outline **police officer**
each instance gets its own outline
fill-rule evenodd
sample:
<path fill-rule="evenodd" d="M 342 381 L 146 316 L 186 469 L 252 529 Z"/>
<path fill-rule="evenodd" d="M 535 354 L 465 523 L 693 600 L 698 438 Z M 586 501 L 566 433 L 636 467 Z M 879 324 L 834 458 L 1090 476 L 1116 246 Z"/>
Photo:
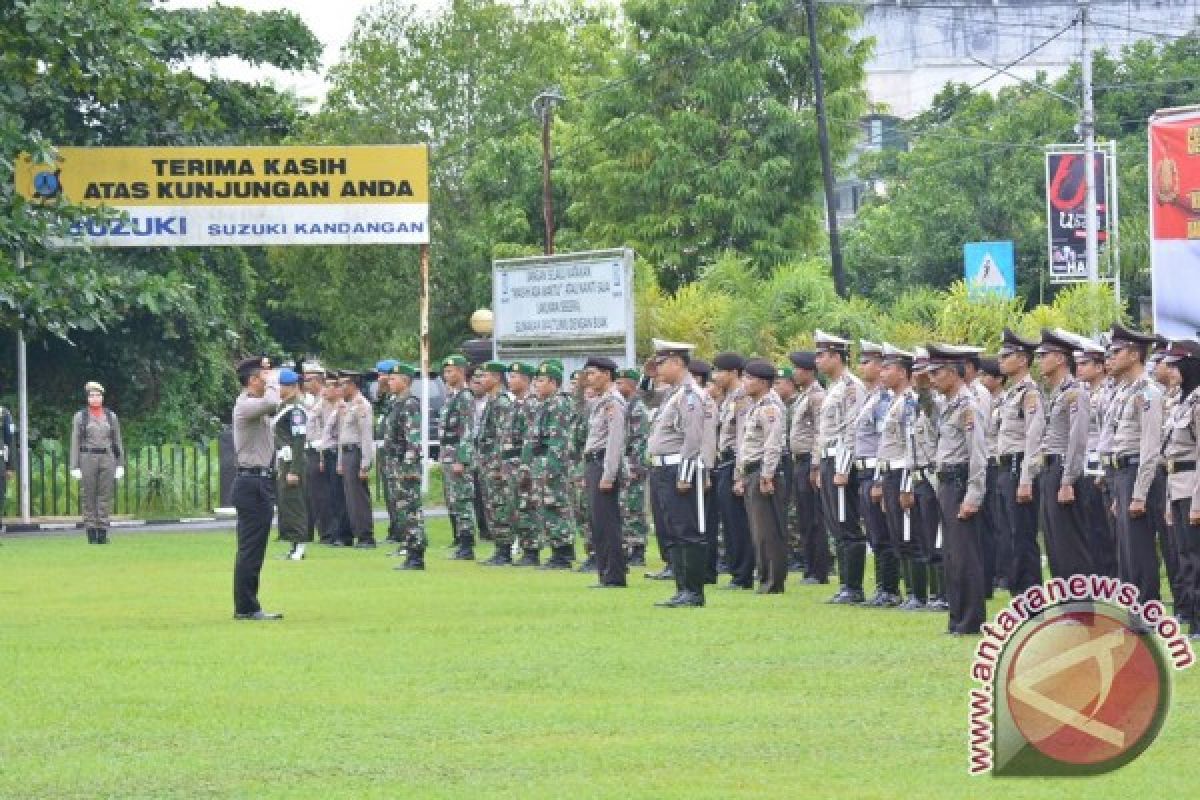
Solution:
<path fill-rule="evenodd" d="M 280 369 L 277 376 L 280 398 L 280 406 L 272 421 L 273 439 L 275 449 L 276 489 L 279 539 L 292 543 L 289 552 L 282 558 L 299 561 L 305 557 L 306 544 L 313 539 L 308 520 L 307 492 L 306 480 L 307 464 L 304 454 L 307 436 L 308 419 L 299 385 L 300 377 L 294 370 Z"/>
<path fill-rule="evenodd" d="M 395 570 L 425 570 L 424 553 L 428 549 L 421 500 L 421 485 L 423 461 L 420 400 L 411 393 L 413 381 L 419 369 L 407 363 L 396 361 L 391 364 L 387 380 L 391 400 L 383 431 L 383 449 L 387 452 L 389 465 L 383 481 L 390 486 L 390 491 L 397 514 L 397 524 L 406 558 Z"/>
<path fill-rule="evenodd" d="M 997 487 L 1008 517 L 1008 534 L 1012 543 L 1012 559 L 1006 567 L 1008 587 L 1011 594 L 1016 595 L 1041 582 L 1041 557 L 1038 545 L 1038 503 L 1035 456 L 1040 445 L 1045 424 L 1044 403 L 1040 389 L 1029 374 L 1029 369 L 1037 343 L 1025 340 L 1006 327 L 999 355 L 999 365 L 1008 380 L 1008 386 L 998 402 L 999 425 L 997 437 L 998 466 Z"/>
<path fill-rule="evenodd" d="M 737 451 L 744 433 L 745 419 L 751 404 L 741 383 L 745 359 L 737 353 L 725 352 L 714 357 L 712 380 L 724 394 L 718 417 L 718 460 L 714 470 L 725 548 L 725 558 L 731 577 L 727 589 L 753 589 L 755 562 L 744 498 L 734 492 L 734 470 Z"/>
<path fill-rule="evenodd" d="M 708 545 L 704 532 L 703 488 L 706 470 L 702 459 L 705 442 L 705 404 L 703 395 L 688 371 L 692 344 L 655 340 L 654 344 L 656 377 L 669 388 L 654 418 L 647 447 L 651 466 L 651 497 L 656 530 L 661 533 L 676 582 L 676 595 L 655 605 L 662 607 L 699 607 L 705 604 L 704 585 L 709 569 Z"/>
<path fill-rule="evenodd" d="M 1110 333 L 1111 370 L 1117 384 L 1105 418 L 1105 430 L 1100 443 L 1107 481 L 1112 490 L 1118 555 L 1118 578 L 1139 588 L 1141 603 L 1160 599 L 1159 561 L 1153 534 L 1153 524 L 1148 515 L 1147 498 L 1161 458 L 1163 395 L 1145 373 L 1144 362 L 1152 337 L 1113 324 Z"/>
<path fill-rule="evenodd" d="M 473 396 L 466 384 L 467 359 L 458 353 L 445 358 L 442 363 L 442 376 L 446 391 L 446 398 L 440 413 L 440 432 L 439 459 L 442 469 L 444 498 L 452 526 L 455 549 L 451 559 L 460 560 L 474 560 L 475 532 L 476 523 L 474 493 L 474 482 L 471 475 L 474 458 L 472 450 Z"/>
<path fill-rule="evenodd" d="M 773 388 L 785 410 L 784 423 L 783 452 L 781 457 L 782 487 L 782 497 L 784 505 L 784 520 L 789 558 L 788 568 L 790 572 L 802 574 L 804 570 L 804 544 L 800 536 L 801 528 L 792 496 L 795 477 L 794 470 L 795 460 L 790 448 L 790 432 L 792 419 L 798 395 L 794 369 L 790 364 L 777 365 Z"/>
<path fill-rule="evenodd" d="M 230 496 L 237 513 L 237 551 L 233 580 L 234 618 L 238 620 L 270 621 L 282 619 L 282 614 L 263 611 L 258 599 L 260 576 L 275 506 L 275 452 L 271 419 L 278 409 L 280 401 L 278 374 L 272 370 L 268 359 L 256 357 L 243 360 L 237 366 L 238 379 L 243 389 L 233 407 L 232 423 L 237 469 Z"/>
<path fill-rule="evenodd" d="M 812 468 L 830 530 L 834 531 L 841 587 L 829 602 L 837 604 L 863 603 L 865 599 L 862 584 L 865 567 L 866 541 L 861 529 L 856 476 L 852 465 L 854 426 L 867 394 L 862 381 L 847 369 L 849 341 L 818 330 L 814 334 L 817 367 L 828 379 L 827 394 L 821 406 Z"/>
<path fill-rule="evenodd" d="M 89 381 L 85 386 L 87 406 L 73 417 L 70 457 L 70 469 L 72 477 L 81 483 L 80 498 L 88 542 L 92 544 L 107 544 L 112 501 L 115 490 L 114 480 L 121 480 L 124 476 L 124 452 L 119 421 L 116 414 L 104 406 L 105 387 L 94 381 Z"/>
<path fill-rule="evenodd" d="M 919 537 L 914 530 L 910 511 L 905 511 L 899 502 L 902 492 L 911 490 L 911 475 L 907 467 L 908 436 L 917 411 L 917 396 L 909 385 L 913 355 L 885 342 L 882 349 L 881 385 L 888 391 L 892 398 L 884 418 L 877 453 L 877 465 L 870 488 L 870 501 L 879 505 L 885 519 L 887 540 L 879 544 L 899 566 L 895 572 L 889 571 L 884 576 L 889 582 L 882 586 L 884 596 L 878 605 L 884 607 L 896 605 L 908 610 L 922 609 L 927 601 L 927 585 L 926 562 L 920 559 Z M 896 571 L 902 578 L 909 597 L 902 602 Z M 875 558 L 880 559 L 879 550 Z"/>
<path fill-rule="evenodd" d="M 789 446 L 794 460 L 792 496 L 799 528 L 798 539 L 803 542 L 804 584 L 827 584 L 831 565 L 828 532 L 819 494 L 814 481 L 814 464 L 819 465 L 819 455 L 815 457 L 818 419 L 826 391 L 816 379 L 816 355 L 810 351 L 796 351 L 788 355 L 794 367 L 794 378 L 797 388 L 797 396 L 793 406 L 789 432 Z"/>
<path fill-rule="evenodd" d="M 1110 508 L 1111 500 L 1106 497 L 1099 445 L 1106 410 L 1111 391 L 1111 383 L 1105 371 L 1105 352 L 1103 347 L 1089 339 L 1077 336 L 1075 356 L 1077 377 L 1089 394 L 1087 451 L 1084 478 L 1076 482 L 1075 491 L 1087 532 L 1093 568 L 1096 574 L 1115 577 L 1117 573 L 1115 536 Z"/>
<path fill-rule="evenodd" d="M 927 565 L 929 598 L 924 609 L 935 612 L 949 611 L 945 593 L 946 586 L 941 515 L 937 492 L 936 461 L 938 442 L 938 426 L 947 401 L 932 387 L 932 366 L 928 351 L 922 347 L 914 348 L 913 385 L 917 400 L 916 415 L 910 418 L 910 426 L 906 436 L 908 446 L 905 465 L 910 477 L 908 491 L 901 490 L 900 504 L 909 514 L 910 526 L 918 542 L 918 561 L 923 559 Z M 919 564 L 914 563 L 914 572 L 920 569 Z M 920 610 L 914 607 L 906 610 Z"/>
<path fill-rule="evenodd" d="M 1191 639 L 1200 638 L 1200 482 L 1197 478 L 1197 458 L 1200 452 L 1200 344 L 1192 340 L 1173 342 L 1165 354 L 1166 363 L 1179 373 L 1180 398 L 1172 411 L 1163 448 L 1168 475 L 1170 507 L 1178 545 L 1180 592 L 1173 598 L 1177 616 L 1188 624 Z"/>
<path fill-rule="evenodd" d="M 1039 459 L 1041 503 L 1045 521 L 1045 539 L 1048 560 L 1052 576 L 1065 578 L 1075 574 L 1090 575 L 1094 570 L 1082 507 L 1075 487 L 1084 482 L 1088 433 L 1089 399 L 1085 388 L 1073 375 L 1075 342 L 1067 332 L 1043 330 L 1041 343 L 1037 351 L 1040 370 L 1045 386 L 1046 423 L 1037 454 Z"/>
<path fill-rule="evenodd" d="M 784 593 L 788 567 L 788 540 L 784 520 L 785 492 L 783 486 L 782 456 L 786 429 L 786 413 L 782 403 L 772 387 L 776 372 L 774 365 L 764 359 L 752 359 L 745 363 L 743 385 L 751 405 L 746 417 L 744 433 L 737 452 L 734 474 L 734 493 L 745 498 L 749 524 L 759 573 L 758 594 Z"/>
<path fill-rule="evenodd" d="M 872 491 L 877 470 L 877 455 L 885 418 L 893 399 L 892 393 L 878 381 L 882 362 L 882 345 L 863 339 L 859 343 L 859 374 L 867 393 L 854 424 L 853 434 L 848 440 L 850 451 L 848 455 L 857 480 L 858 504 L 874 557 L 875 593 L 865 604 L 871 607 L 894 607 L 902 601 L 898 594 L 899 566 L 896 551 L 892 548 L 880 496 L 879 500 L 873 499 Z"/>
<path fill-rule="evenodd" d="M 360 391 L 361 372 L 345 370 L 338 374 L 343 393 L 343 405 L 338 414 L 338 450 L 337 473 L 341 476 L 352 537 L 358 539 L 354 546 L 361 549 L 374 549 L 376 545 L 368 479 L 369 471 L 375 460 L 374 418 L 371 404 Z"/>
<path fill-rule="evenodd" d="M 1006 507 L 998 490 L 999 462 L 997 447 L 1000 419 L 999 402 L 1004 386 L 1004 377 L 996 357 L 981 357 L 977 378 L 973 385 L 983 389 L 975 392 L 986 426 L 985 437 L 988 450 L 987 490 L 981 517 L 981 534 L 983 538 L 985 581 L 989 587 L 1007 588 L 1007 566 L 1012 560 L 1011 527 Z M 989 599 L 993 594 L 989 588 Z"/>
<path fill-rule="evenodd" d="M 323 439 L 328 404 L 324 400 L 326 369 L 317 362 L 307 362 L 302 367 L 304 393 L 302 405 L 306 413 L 306 437 L 304 453 L 305 471 L 304 482 L 307 508 L 309 541 L 319 536 L 322 541 L 326 541 L 331 525 L 331 513 L 328 481 L 323 473 L 322 457 Z"/>
<path fill-rule="evenodd" d="M 516 507 L 515 477 L 506 469 L 506 461 L 520 455 L 512 453 L 512 428 L 515 409 L 512 396 L 504 389 L 504 377 L 508 370 L 508 363 L 490 360 L 482 366 L 483 385 L 487 398 L 476 432 L 475 449 L 479 459 L 483 490 L 483 503 L 487 519 L 487 526 L 495 542 L 495 549 L 491 558 L 480 563 L 485 566 L 511 565 Z"/>
<path fill-rule="evenodd" d="M 347 510 L 343 477 L 338 471 L 340 423 L 340 417 L 345 406 L 343 389 L 339 371 L 335 380 L 329 382 L 325 389 L 324 429 L 322 439 L 322 468 L 328 487 L 330 506 L 330 527 L 322 541 L 330 546 L 353 547 L 353 534 Z"/>
<path fill-rule="evenodd" d="M 624 544 L 630 566 L 645 566 L 645 551 L 648 534 L 648 527 L 646 515 L 646 445 L 650 427 L 649 410 L 638 394 L 640 375 L 636 369 L 620 369 L 617 374 L 616 387 L 626 403 L 626 421 L 627 425 L 623 463 L 623 477 L 620 495 Z"/>
<path fill-rule="evenodd" d="M 538 398 L 537 411 L 523 447 L 521 479 L 530 498 L 536 525 L 544 538 L 544 545 L 550 549 L 550 557 L 538 567 L 543 570 L 570 570 L 574 559 L 574 529 L 570 493 L 570 437 L 574 414 L 571 397 L 559 390 L 563 381 L 561 364 L 545 360 L 538 366 L 532 387 Z"/>
<path fill-rule="evenodd" d="M 584 368 L 584 376 L 597 398 L 589 413 L 588 434 L 584 449 L 585 475 L 591 514 L 590 518 L 598 581 L 592 588 L 617 588 L 626 586 L 626 569 L 621 531 L 621 516 L 619 496 L 622 463 L 625 451 L 626 421 L 626 403 L 614 385 L 618 367 L 612 359 L 602 357 L 589 357 Z"/>
<path fill-rule="evenodd" d="M 1169 505 L 1168 490 L 1169 477 L 1164 464 L 1161 460 L 1147 498 L 1147 512 L 1152 523 L 1171 592 L 1173 598 L 1183 593 L 1178 565 L 1178 553 L 1179 547 Z M 1156 386 L 1163 394 L 1163 437 L 1164 443 L 1169 432 L 1169 423 L 1174 407 L 1181 401 L 1181 388 L 1177 370 L 1166 363 L 1165 356 L 1170 341 L 1160 335 L 1155 335 L 1146 371 Z"/>
<path fill-rule="evenodd" d="M 931 344 L 927 347 L 933 369 L 932 378 L 935 388 L 947 401 L 940 418 L 935 465 L 943 532 L 946 591 L 949 608 L 947 632 L 956 635 L 977 635 L 984 620 L 987 587 L 984 581 L 979 520 L 986 484 L 986 448 L 982 415 L 973 394 L 965 385 L 964 353 L 952 346 Z"/>
<path fill-rule="evenodd" d="M 471 451 L 475 457 L 470 472 L 473 489 L 475 516 L 479 539 L 489 541 L 494 540 L 488 525 L 488 514 L 485 501 L 485 486 L 486 470 L 477 445 L 480 426 L 483 418 L 483 414 L 490 399 L 485 372 L 481 365 L 472 367 L 468 374 L 468 385 L 471 396 L 472 422 L 470 427 L 472 436 Z"/>
<path fill-rule="evenodd" d="M 692 359 L 686 367 L 702 397 L 703 409 L 703 442 L 700 459 L 703 470 L 702 500 L 704 512 L 700 525 L 708 547 L 704 585 L 717 585 L 720 573 L 728 571 L 727 565 L 721 564 L 720 513 L 713 468 L 718 462 L 719 409 L 724 399 L 724 392 L 711 381 L 712 366 L 702 359 Z"/>

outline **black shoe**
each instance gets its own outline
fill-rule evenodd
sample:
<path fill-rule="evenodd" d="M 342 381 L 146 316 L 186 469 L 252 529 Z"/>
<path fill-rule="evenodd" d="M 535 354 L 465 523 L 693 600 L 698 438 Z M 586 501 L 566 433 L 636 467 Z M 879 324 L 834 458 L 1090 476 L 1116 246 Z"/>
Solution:
<path fill-rule="evenodd" d="M 801 584 L 804 585 L 827 585 L 829 582 L 828 578 L 821 579 L 814 576 L 809 576 L 802 579 Z"/>
<path fill-rule="evenodd" d="M 845 588 L 827 602 L 834 604 L 851 604 L 856 605 L 865 603 L 865 596 L 862 590 L 857 590 Z"/>
<path fill-rule="evenodd" d="M 927 610 L 937 612 L 945 612 L 949 611 L 949 605 L 947 600 L 942 597 L 934 597 L 926 605 Z"/>
<path fill-rule="evenodd" d="M 610 583 L 600 582 L 602 583 L 593 584 L 587 587 L 593 589 L 604 589 L 627 588 L 627 585 L 623 583 Z"/>
<path fill-rule="evenodd" d="M 654 604 L 657 607 L 675 607 L 684 591 L 685 590 L 679 590 L 670 599 L 659 601 Z"/>
<path fill-rule="evenodd" d="M 904 603 L 899 606 L 899 609 L 905 611 L 921 611 L 925 609 L 926 604 L 914 595 L 910 595 Z"/>
<path fill-rule="evenodd" d="M 535 549 L 525 549 L 521 558 L 512 565 L 516 567 L 536 567 L 540 564 L 539 551 Z"/>
<path fill-rule="evenodd" d="M 234 619 L 237 620 L 268 621 L 283 620 L 283 613 L 278 613 L 266 612 L 259 610 L 259 611 L 247 613 L 234 613 Z"/>
<path fill-rule="evenodd" d="M 702 607 L 706 604 L 703 596 L 689 590 L 683 590 L 673 598 L 667 601 L 655 604 L 661 607 L 677 608 L 682 607 Z"/>
<path fill-rule="evenodd" d="M 330 546 L 334 547 L 349 548 L 355 547 L 353 541 L 348 541 L 337 539 L 331 542 Z"/>
<path fill-rule="evenodd" d="M 87 540 L 88 544 L 96 544 L 96 529 L 92 528 L 86 529 Z"/>
<path fill-rule="evenodd" d="M 507 552 L 507 548 L 503 548 L 497 547 L 492 557 L 484 561 L 478 563 L 482 566 L 507 566 L 512 564 L 511 555 Z"/>
<path fill-rule="evenodd" d="M 565 560 L 555 555 L 537 567 L 538 570 L 570 570 L 572 566 L 571 562 Z"/>
<path fill-rule="evenodd" d="M 658 580 L 674 580 L 674 573 L 671 566 L 668 563 L 663 569 L 656 573 L 652 573 L 648 572 L 644 574 L 645 579 Z"/>
<path fill-rule="evenodd" d="M 423 560 L 410 558 L 401 564 L 393 567 L 394 570 L 403 571 L 415 570 L 422 571 L 426 568 Z"/>
<path fill-rule="evenodd" d="M 374 539 L 367 539 L 365 540 L 361 540 L 352 546 L 356 549 L 374 549 L 378 546 Z"/>
<path fill-rule="evenodd" d="M 475 555 L 472 549 L 466 549 L 460 548 L 453 553 L 450 558 L 452 560 L 458 560 L 471 561 L 475 560 Z"/>
<path fill-rule="evenodd" d="M 106 529 L 96 529 L 96 543 L 101 545 L 110 543 L 109 542 Z"/>
<path fill-rule="evenodd" d="M 596 566 L 594 556 L 588 555 L 576 570 L 577 573 L 596 572 Z"/>
<path fill-rule="evenodd" d="M 716 567 L 718 574 L 729 574 L 730 572 L 729 566 L 727 564 L 724 560 L 719 560 Z"/>
<path fill-rule="evenodd" d="M 732 581 L 731 582 L 718 588 L 725 590 L 751 590 L 755 587 L 751 585 L 745 585 Z"/>
<path fill-rule="evenodd" d="M 637 567 L 641 567 L 645 566 L 645 545 L 636 545 L 631 547 L 627 563 L 628 566 Z"/>

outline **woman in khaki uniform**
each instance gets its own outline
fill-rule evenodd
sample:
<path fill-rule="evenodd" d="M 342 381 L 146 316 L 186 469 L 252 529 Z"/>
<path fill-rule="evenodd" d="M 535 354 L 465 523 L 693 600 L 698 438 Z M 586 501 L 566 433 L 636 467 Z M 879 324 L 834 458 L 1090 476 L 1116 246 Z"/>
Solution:
<path fill-rule="evenodd" d="M 116 481 L 124 477 L 124 453 L 119 424 L 116 414 L 104 406 L 104 386 L 93 381 L 86 384 L 87 406 L 75 414 L 73 421 L 70 454 L 70 469 L 72 477 L 81 483 L 80 497 L 84 524 L 89 544 L 108 544 L 107 532 Z"/>

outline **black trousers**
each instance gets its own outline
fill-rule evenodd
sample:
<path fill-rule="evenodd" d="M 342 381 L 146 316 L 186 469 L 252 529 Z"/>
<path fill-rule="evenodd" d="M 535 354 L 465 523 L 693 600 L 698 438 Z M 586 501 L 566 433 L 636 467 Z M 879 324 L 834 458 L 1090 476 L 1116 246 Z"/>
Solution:
<path fill-rule="evenodd" d="M 1076 501 L 1080 506 L 1094 572 L 1100 575 L 1117 577 L 1116 545 L 1112 522 L 1112 516 L 1105 498 L 1106 492 L 1096 485 L 1096 476 L 1084 475 L 1075 483 Z"/>
<path fill-rule="evenodd" d="M 748 587 L 754 584 L 755 556 L 744 498 L 733 493 L 733 465 L 729 464 L 715 471 L 717 490 L 717 498 L 725 541 L 725 557 L 730 573 L 732 583 Z"/>
<path fill-rule="evenodd" d="M 360 478 L 360 469 L 362 462 L 362 451 L 357 449 L 343 450 L 342 457 L 343 473 L 342 477 L 347 513 L 352 534 L 362 542 L 374 542 L 373 519 L 369 486 L 367 480 Z"/>
<path fill-rule="evenodd" d="M 981 514 L 981 530 L 984 564 L 985 581 L 989 587 L 995 585 L 997 573 L 997 564 L 1006 565 L 1011 562 L 1012 552 L 1011 537 L 1001 533 L 1001 519 L 1007 519 L 1007 515 L 1002 515 L 999 510 L 999 494 L 997 490 L 998 465 L 988 463 L 986 474 L 986 492 Z"/>
<path fill-rule="evenodd" d="M 1063 466 L 1046 466 L 1040 477 L 1041 504 L 1045 520 L 1045 536 L 1047 555 L 1052 576 L 1066 578 L 1076 574 L 1093 574 L 1094 569 L 1081 500 L 1077 491 L 1075 502 L 1066 505 L 1059 503 L 1057 497 L 1062 484 Z M 1076 486 L 1086 481 L 1086 475 L 1076 481 Z"/>
<path fill-rule="evenodd" d="M 771 593 L 780 593 L 784 591 L 788 568 L 789 554 L 789 544 L 784 519 L 786 503 L 784 494 L 780 490 L 780 483 L 775 483 L 776 491 L 766 495 L 760 491 L 760 471 L 754 470 L 745 475 L 745 499 L 760 577 L 760 582 L 764 591 Z M 776 476 L 780 481 L 783 477 L 780 471 Z"/>
<path fill-rule="evenodd" d="M 902 470 L 891 470 L 883 475 L 883 509 L 891 548 L 899 557 L 921 562 L 929 560 L 925 557 L 921 531 L 921 505 L 914 502 L 914 506 L 908 513 L 908 534 L 905 538 L 905 512 L 900 503 Z"/>
<path fill-rule="evenodd" d="M 1155 536 L 1157 540 L 1161 559 L 1165 567 L 1168 582 L 1173 599 L 1183 592 L 1180 581 L 1178 558 L 1179 547 L 1174 524 L 1168 524 L 1166 516 L 1169 511 L 1167 500 L 1167 476 L 1165 467 L 1159 467 L 1147 497 L 1147 513 L 1151 520 Z"/>
<path fill-rule="evenodd" d="M 257 595 L 259 590 L 260 576 L 274 513 L 275 499 L 275 479 L 262 476 L 237 475 L 232 486 L 231 497 L 236 513 L 237 552 L 235 561 L 233 589 L 235 613 L 253 613 L 261 610 Z"/>
<path fill-rule="evenodd" d="M 943 544 L 938 541 L 941 524 L 941 509 L 937 493 L 931 481 L 923 478 L 914 482 L 914 509 L 917 513 L 914 522 L 920 538 L 921 547 L 930 565 L 937 565 L 943 563 Z"/>
<path fill-rule="evenodd" d="M 353 535 L 345 503 L 345 490 L 343 485 L 342 476 L 337 474 L 337 452 L 331 449 L 323 452 L 322 456 L 325 466 L 324 477 L 327 487 L 329 502 L 329 516 L 330 526 L 325 537 L 329 542 L 337 540 L 347 543 L 352 543 Z"/>
<path fill-rule="evenodd" d="M 329 499 L 329 484 L 321 470 L 322 456 L 317 450 L 306 448 L 306 472 L 305 476 L 306 498 L 308 513 L 308 530 L 310 541 L 315 533 L 322 540 L 328 540 L 331 527 L 331 511 Z"/>
<path fill-rule="evenodd" d="M 1008 534 L 1012 547 L 1012 558 L 1006 566 L 1009 594 L 1016 595 L 1042 582 L 1040 552 L 1037 541 L 1038 527 L 1038 485 L 1036 479 L 1033 484 L 1033 499 L 1026 503 L 1017 503 L 1017 490 L 1020 479 L 1019 466 L 1016 473 L 1011 469 L 1000 469 L 997 480 L 998 493 L 1009 525 Z"/>
<path fill-rule="evenodd" d="M 706 539 L 699 527 L 699 512 L 696 495 L 697 488 L 694 484 L 687 492 L 680 493 L 677 488 L 678 466 L 659 466 L 651 468 L 650 477 L 656 524 L 662 519 L 664 544 L 669 553 L 679 545 L 707 545 Z"/>
<path fill-rule="evenodd" d="M 831 556 L 828 539 L 828 533 L 819 495 L 811 482 L 811 456 L 805 455 L 795 459 L 792 498 L 796 508 L 800 530 L 798 535 L 804 546 L 806 577 L 812 577 L 822 581 L 827 580 L 831 567 Z"/>
<path fill-rule="evenodd" d="M 861 480 L 858 487 L 859 503 L 869 543 L 874 556 L 878 581 L 876 589 L 894 593 L 898 592 L 897 552 L 894 548 L 888 528 L 885 512 L 881 503 L 873 501 L 871 497 L 871 489 L 874 483 L 872 475 L 868 475 L 865 479 Z"/>
<path fill-rule="evenodd" d="M 958 514 L 966 492 L 966 480 L 947 480 L 940 483 L 937 493 L 942 517 L 946 599 L 949 605 L 948 632 L 971 634 L 978 633 L 985 617 L 987 587 L 984 583 L 982 545 L 979 513 L 967 520 L 959 520 Z"/>
<path fill-rule="evenodd" d="M 715 584 L 718 576 L 717 567 L 720 555 L 720 514 L 715 483 L 710 475 L 710 487 L 704 492 L 704 504 L 705 522 L 703 535 L 707 545 L 708 569 L 707 581 Z"/>
<path fill-rule="evenodd" d="M 1200 622 L 1200 526 L 1192 526 L 1189 522 L 1191 507 L 1190 497 L 1170 502 L 1177 536 L 1181 594 L 1175 597 L 1175 611 L 1194 627 Z"/>
<path fill-rule="evenodd" d="M 1144 603 L 1151 600 L 1161 600 L 1158 553 L 1155 544 L 1153 525 L 1148 505 L 1147 513 L 1135 518 L 1130 516 L 1129 509 L 1139 468 L 1135 465 L 1118 469 L 1108 468 L 1105 473 L 1115 504 L 1118 576 L 1121 580 L 1137 587 L 1139 591 L 1139 602 Z"/>
<path fill-rule="evenodd" d="M 599 486 L 603 473 L 604 466 L 602 461 L 589 461 L 585 468 L 585 479 L 589 498 L 591 527 L 599 583 L 614 585 L 626 585 L 626 569 L 622 535 L 622 526 L 618 485 L 608 491 L 602 491 Z"/>

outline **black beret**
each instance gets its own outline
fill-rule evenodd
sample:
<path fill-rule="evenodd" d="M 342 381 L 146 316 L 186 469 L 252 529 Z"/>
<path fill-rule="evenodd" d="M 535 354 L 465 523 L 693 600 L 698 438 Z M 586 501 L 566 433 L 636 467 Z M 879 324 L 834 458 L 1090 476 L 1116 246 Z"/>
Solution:
<path fill-rule="evenodd" d="M 236 371 L 239 376 L 245 376 L 263 368 L 263 357 L 258 356 L 243 359 L 237 363 Z"/>
<path fill-rule="evenodd" d="M 776 368 L 772 363 L 763 359 L 754 358 L 745 363 L 744 370 L 746 373 L 754 377 L 769 381 L 773 381 L 776 376 Z"/>
<path fill-rule="evenodd" d="M 698 359 L 694 359 L 689 362 L 688 368 L 689 372 L 694 376 L 707 379 L 711 376 L 712 367 L 708 362 Z"/>
<path fill-rule="evenodd" d="M 737 371 L 743 370 L 746 362 L 742 356 L 733 352 L 724 352 L 715 356 L 713 360 L 714 369 L 721 370 Z"/>
<path fill-rule="evenodd" d="M 812 351 L 796 351 L 789 354 L 789 358 L 796 368 L 811 370 L 816 370 L 816 353 Z"/>
<path fill-rule="evenodd" d="M 992 377 L 999 378 L 1004 376 L 1000 369 L 998 359 L 994 357 L 983 357 L 980 363 L 980 371 Z"/>
<path fill-rule="evenodd" d="M 608 371 L 614 376 L 618 368 L 617 364 L 612 359 L 602 356 L 590 356 L 585 363 L 584 368 L 594 368 Z"/>

